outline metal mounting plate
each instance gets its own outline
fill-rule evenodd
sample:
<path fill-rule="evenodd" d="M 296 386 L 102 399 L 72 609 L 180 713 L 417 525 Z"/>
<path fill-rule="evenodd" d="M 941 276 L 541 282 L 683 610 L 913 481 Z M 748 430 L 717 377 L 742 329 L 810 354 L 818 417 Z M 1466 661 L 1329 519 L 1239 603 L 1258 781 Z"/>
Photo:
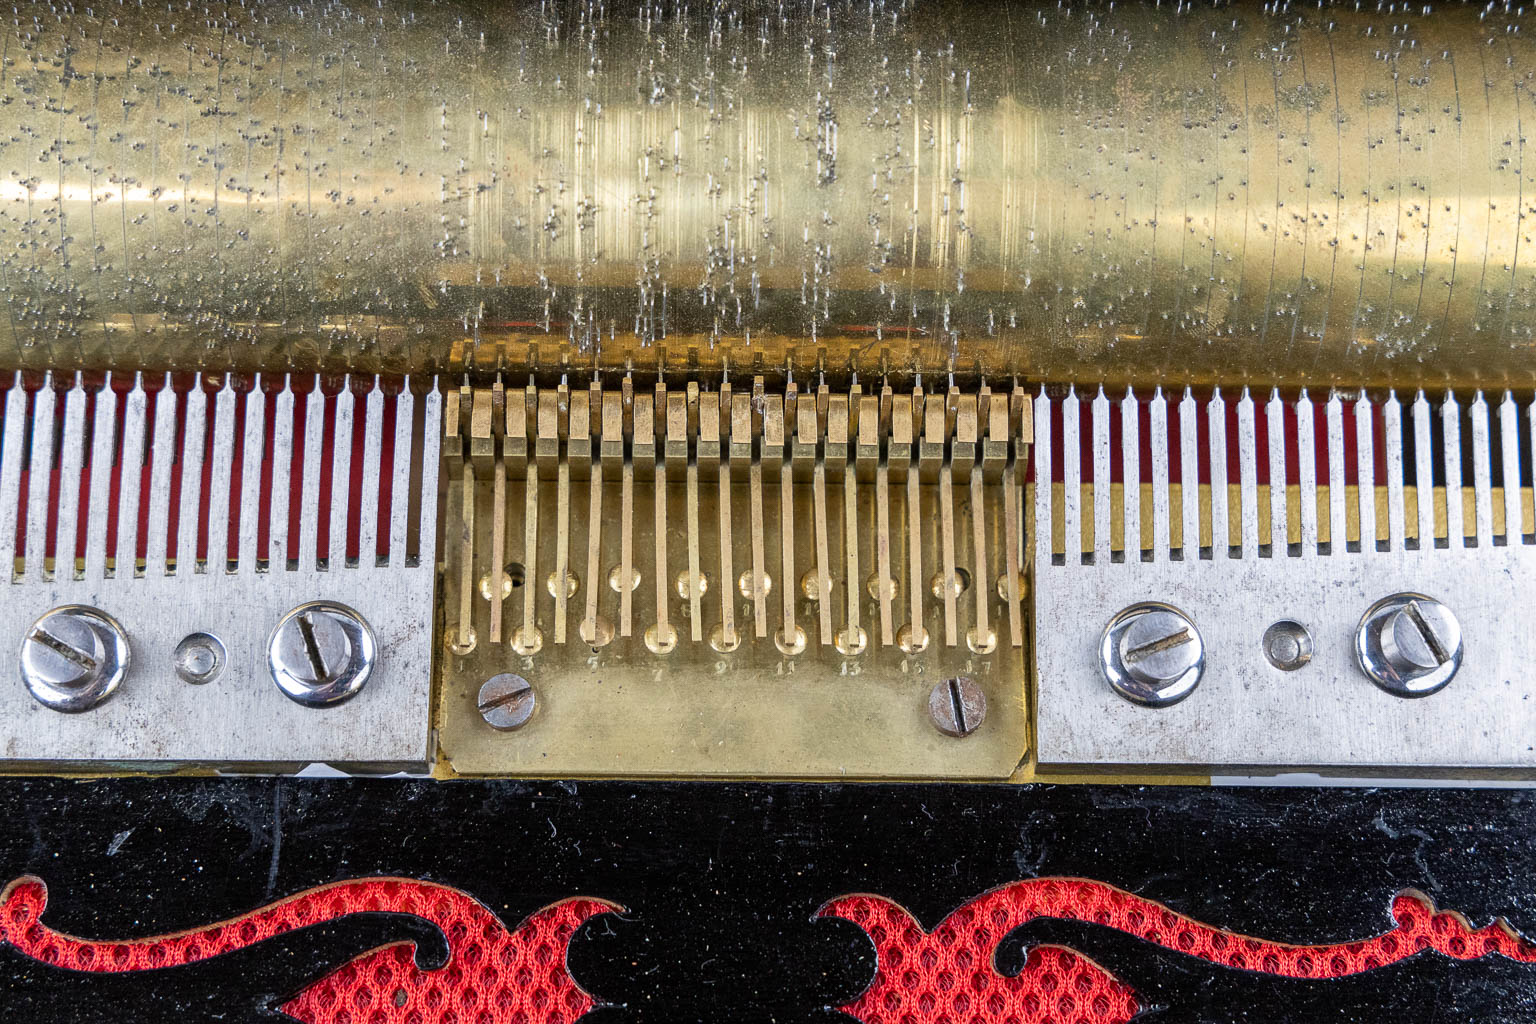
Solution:
<path fill-rule="evenodd" d="M 238 394 L 228 382 L 147 391 L 142 382 L 90 392 L 77 381 L 47 383 L 41 389 L 0 388 L 0 509 L 0 552 L 22 551 L 0 583 L 0 719 L 0 760 L 14 766 L 105 768 L 205 765 L 273 769 L 323 762 L 370 770 L 420 768 L 428 762 L 438 438 L 439 394 L 385 396 L 376 380 L 323 396 L 313 380 L 304 399 L 290 384 Z M 52 710 L 31 699 L 15 657 L 34 622 L 51 608 L 74 604 L 100 609 L 122 624 L 132 657 L 118 690 L 98 706 L 73 714 Z M 378 639 L 377 659 L 366 687 L 342 705 L 305 707 L 283 695 L 266 668 L 267 643 L 276 624 L 293 608 L 317 600 L 338 601 L 364 616 Z M 215 679 L 184 682 L 174 662 L 177 645 L 194 632 L 210 634 L 223 646 L 226 660 Z M 386 438 L 386 408 L 393 408 L 394 433 Z M 348 559 L 341 549 L 355 536 L 356 553 Z"/>
<path fill-rule="evenodd" d="M 1536 677 L 1528 670 L 1536 656 L 1536 638 L 1528 619 L 1536 561 L 1529 549 L 1494 548 L 1324 557 L 1119 564 L 1046 567 L 1037 574 L 1037 615 L 1064 625 L 1039 637 L 1037 750 L 1041 765 L 1241 766 L 1246 768 L 1379 767 L 1411 771 L 1431 767 L 1536 769 Z M 1452 608 L 1462 625 L 1465 659 L 1456 677 L 1441 692 L 1419 699 L 1398 698 L 1376 687 L 1355 664 L 1354 633 L 1363 610 L 1385 594 L 1422 591 Z M 1175 706 L 1155 710 L 1130 704 L 1112 692 L 1098 668 L 1097 640 L 1104 623 L 1121 608 L 1146 599 L 1174 604 L 1193 619 L 1205 640 L 1205 673 L 1194 693 Z M 1286 673 L 1266 661 L 1261 643 L 1266 628 L 1284 618 L 1306 624 L 1315 642 L 1311 663 Z"/>
<path fill-rule="evenodd" d="M 325 574 L 280 573 L 249 578 L 199 574 L 123 580 L 75 581 L 13 593 L 0 610 L 0 653 L 12 658 L 32 621 L 52 606 L 75 603 L 97 607 L 116 618 L 128 632 L 133 661 L 118 691 L 101 705 L 81 714 L 62 714 L 36 703 L 14 675 L 0 686 L 0 718 L 5 724 L 0 757 L 12 761 L 137 763 L 192 762 L 226 765 L 331 763 L 400 768 L 423 765 L 427 759 L 431 586 L 431 570 L 402 571 L 370 568 Z M 352 699 L 335 707 L 307 708 L 287 698 L 269 678 L 265 666 L 267 636 L 285 613 L 319 594 L 354 608 L 373 626 L 379 641 L 378 661 L 368 684 Z M 218 678 L 206 684 L 185 683 L 175 674 L 173 654 L 179 640 L 194 632 L 210 633 L 225 644 L 228 662 Z"/>
<path fill-rule="evenodd" d="M 1037 399 L 1036 479 L 1064 479 L 1036 499 L 1035 621 L 1057 624 L 1036 634 L 1038 759 L 1042 767 L 1123 766 L 1254 769 L 1343 768 L 1417 776 L 1464 770 L 1526 774 L 1536 769 L 1536 638 L 1528 617 L 1536 592 L 1536 546 L 1528 542 L 1520 487 L 1492 487 L 1489 404 L 1480 396 L 1464 408 L 1448 396 L 1434 414 L 1422 394 L 1405 410 L 1395 398 L 1354 402 L 1353 453 L 1344 443 L 1344 401 L 1272 398 L 1257 414 L 1267 416 L 1270 480 L 1284 480 L 1288 445 L 1301 473 L 1299 487 L 1259 487 L 1255 404 L 1245 392 L 1234 408 L 1237 473 L 1228 488 L 1227 406 L 1218 394 L 1203 409 L 1186 393 L 1181 401 L 1129 397 L 1121 404 L 1122 444 L 1111 453 L 1108 399 Z M 1112 692 L 1101 671 L 1097 648 L 1102 629 L 1119 610 L 1143 600 L 1169 603 L 1191 617 L 1204 639 L 1205 673 L 1194 693 L 1177 705 L 1155 710 L 1130 704 Z M 1457 675 L 1440 692 L 1410 700 L 1374 686 L 1356 663 L 1354 636 L 1363 613 L 1383 596 L 1419 592 L 1446 604 L 1461 624 L 1465 657 Z M 1123 459 L 1129 480 L 1137 476 L 1137 421 L 1149 423 L 1154 479 L 1138 500 L 1119 507 L 1129 489 L 1084 487 L 1077 458 L 1053 472 L 1049 432 L 1061 430 L 1063 451 L 1076 452 L 1087 433 L 1095 480 L 1109 479 L 1110 458 Z M 1274 667 L 1263 651 L 1264 631 L 1282 619 L 1306 625 L 1315 647 L 1310 662 L 1290 672 Z M 1496 408 L 1502 482 L 1520 480 L 1519 419 L 1531 413 L 1506 396 Z M 1202 445 L 1209 445 L 1210 487 L 1169 486 L 1170 463 L 1193 482 Z M 1417 482 L 1442 474 L 1448 488 L 1404 486 L 1405 463 Z M 1463 415 L 1470 424 L 1466 475 L 1460 438 Z M 1431 416 L 1438 417 L 1444 442 L 1432 445 Z M 1175 438 L 1167 428 L 1176 414 L 1183 428 Z"/>

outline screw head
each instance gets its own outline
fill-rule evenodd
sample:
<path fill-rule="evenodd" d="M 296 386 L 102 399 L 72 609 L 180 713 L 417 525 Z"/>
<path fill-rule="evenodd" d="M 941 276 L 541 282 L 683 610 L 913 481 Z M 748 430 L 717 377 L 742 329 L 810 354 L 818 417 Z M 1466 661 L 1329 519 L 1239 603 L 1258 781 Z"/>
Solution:
<path fill-rule="evenodd" d="M 1314 653 L 1314 642 L 1306 626 L 1294 620 L 1284 619 L 1274 622 L 1265 632 L 1262 639 L 1262 646 L 1266 658 L 1273 667 L 1281 671 L 1295 671 L 1309 663 Z"/>
<path fill-rule="evenodd" d="M 1188 697 L 1199 683 L 1204 667 L 1203 639 L 1193 621 L 1178 608 L 1158 602 L 1143 602 L 1125 608 L 1110 620 L 1102 635 L 1099 649 L 1101 670 L 1112 689 L 1124 699 L 1145 707 L 1158 708 L 1168 707 Z"/>
<path fill-rule="evenodd" d="M 337 602 L 317 601 L 299 606 L 285 615 L 272 632 L 268 645 L 268 666 L 271 677 L 286 696 L 301 704 L 316 707 L 336 704 L 355 696 L 368 681 L 377 657 L 377 642 L 370 625 L 354 610 Z"/>
<path fill-rule="evenodd" d="M 1421 697 L 1435 693 L 1447 685 L 1459 670 L 1463 652 L 1462 635 L 1457 618 L 1445 605 L 1423 594 L 1406 592 L 1383 598 L 1368 609 L 1357 627 L 1355 642 L 1357 661 L 1363 671 L 1380 689 L 1399 697 Z"/>
<path fill-rule="evenodd" d="M 972 677 L 960 676 L 942 680 L 929 693 L 928 710 L 931 721 L 940 732 L 953 737 L 965 737 L 976 731 L 984 721 L 987 711 L 987 703 L 984 691 Z"/>
<path fill-rule="evenodd" d="M 40 703 L 54 710 L 71 713 L 86 711 L 102 703 L 117 689 L 128 669 L 131 654 L 125 630 L 110 616 L 94 607 L 67 604 L 51 610 L 37 620 L 22 639 L 19 655 L 20 674 L 31 695 Z"/>
<path fill-rule="evenodd" d="M 478 710 L 487 724 L 500 731 L 508 731 L 520 728 L 531 718 L 536 706 L 536 694 L 526 679 L 516 674 L 506 673 L 493 676 L 484 683 L 480 689 L 477 701 Z"/>

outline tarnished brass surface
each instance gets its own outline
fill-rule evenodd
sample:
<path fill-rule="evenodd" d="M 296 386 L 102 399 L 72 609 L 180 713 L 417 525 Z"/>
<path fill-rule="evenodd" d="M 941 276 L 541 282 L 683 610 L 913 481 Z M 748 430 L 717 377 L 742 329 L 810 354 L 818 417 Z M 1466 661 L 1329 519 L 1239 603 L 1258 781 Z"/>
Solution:
<path fill-rule="evenodd" d="M 1028 607 L 1023 468 L 1029 466 L 1030 404 L 1021 393 L 805 394 L 496 388 L 455 391 L 447 404 L 440 678 L 437 729 L 443 761 L 459 774 L 582 775 L 586 774 L 1008 779 L 1023 763 L 1028 747 Z M 929 717 L 929 693 L 944 679 L 969 676 L 986 695 L 987 711 L 974 732 L 960 738 L 942 734 Z M 497 731 L 476 710 L 481 684 L 510 671 L 532 684 L 538 702 L 530 720 L 513 731 Z"/>
<path fill-rule="evenodd" d="M 365 370 L 597 367 L 778 374 L 788 367 L 1105 381 L 1529 385 L 1535 377 L 1530 196 L 1521 123 L 1536 62 L 1527 13 L 1506 8 L 1024 4 L 693 5 L 676 14 L 574 3 L 442 6 L 387 0 L 361 7 L 21 4 L 4 29 L 0 114 L 1 366 L 347 368 Z"/>

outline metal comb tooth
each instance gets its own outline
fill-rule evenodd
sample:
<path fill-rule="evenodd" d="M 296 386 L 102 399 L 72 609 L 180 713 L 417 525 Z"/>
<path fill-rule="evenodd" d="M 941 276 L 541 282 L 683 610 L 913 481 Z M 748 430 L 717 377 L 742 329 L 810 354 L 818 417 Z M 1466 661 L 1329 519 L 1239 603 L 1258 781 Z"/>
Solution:
<path fill-rule="evenodd" d="M 1506 545 L 1521 543 L 1523 531 L 1521 503 L 1519 438 L 1518 425 L 1519 410 L 1511 392 L 1505 390 L 1499 409 L 1499 421 L 1504 521 L 1503 540 Z"/>
<path fill-rule="evenodd" d="M 1253 557 L 1271 549 L 1267 537 L 1261 539 L 1259 527 L 1258 482 L 1258 460 L 1255 406 L 1249 390 L 1245 385 L 1237 406 L 1239 461 L 1239 500 L 1241 531 L 1239 551 L 1233 553 L 1240 557 Z"/>
<path fill-rule="evenodd" d="M 1355 427 L 1357 495 L 1359 530 L 1359 550 L 1371 553 L 1377 549 L 1375 455 L 1374 422 L 1375 411 L 1371 402 L 1362 391 L 1353 408 Z"/>

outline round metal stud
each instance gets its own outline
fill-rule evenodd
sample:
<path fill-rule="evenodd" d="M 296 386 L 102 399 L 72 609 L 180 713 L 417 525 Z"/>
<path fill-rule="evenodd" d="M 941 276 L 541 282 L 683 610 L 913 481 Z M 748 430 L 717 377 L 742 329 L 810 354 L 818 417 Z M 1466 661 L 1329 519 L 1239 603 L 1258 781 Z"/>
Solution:
<path fill-rule="evenodd" d="M 305 706 L 319 707 L 336 704 L 355 696 L 368 681 L 377 658 L 377 642 L 371 626 L 355 610 L 336 602 L 316 601 L 299 606 L 285 615 L 272 632 L 268 645 L 268 668 L 273 679 L 286 696 Z"/>
<path fill-rule="evenodd" d="M 208 633 L 198 632 L 187 635 L 174 650 L 174 666 L 178 677 L 187 683 L 199 685 L 211 682 L 221 674 L 226 663 L 227 654 L 224 646 L 218 638 Z"/>
<path fill-rule="evenodd" d="M 1125 699 L 1142 706 L 1156 708 L 1168 707 L 1188 697 L 1199 683 L 1204 667 L 1203 639 L 1193 621 L 1176 607 L 1156 602 L 1142 602 L 1122 610 L 1106 626 L 1100 642 L 1101 671 L 1115 692 Z"/>
<path fill-rule="evenodd" d="M 1314 642 L 1306 626 L 1294 620 L 1283 619 L 1275 622 L 1265 631 L 1262 640 L 1262 647 L 1266 658 L 1273 667 L 1281 671 L 1295 671 L 1309 663 L 1314 653 Z"/>
<path fill-rule="evenodd" d="M 1430 597 L 1417 593 L 1399 593 L 1380 600 L 1368 609 L 1357 627 L 1355 642 L 1357 662 L 1363 671 L 1380 689 L 1399 697 L 1423 697 L 1437 692 L 1449 683 L 1459 669 L 1463 654 L 1462 634 L 1457 618 L 1447 607 Z"/>
<path fill-rule="evenodd" d="M 30 693 L 39 703 L 58 711 L 75 713 L 89 710 L 106 700 L 119 686 L 129 666 L 131 653 L 125 631 L 113 618 L 98 609 L 80 605 L 64 605 L 47 612 L 33 624 L 22 641 L 19 658 L 21 676 Z"/>

